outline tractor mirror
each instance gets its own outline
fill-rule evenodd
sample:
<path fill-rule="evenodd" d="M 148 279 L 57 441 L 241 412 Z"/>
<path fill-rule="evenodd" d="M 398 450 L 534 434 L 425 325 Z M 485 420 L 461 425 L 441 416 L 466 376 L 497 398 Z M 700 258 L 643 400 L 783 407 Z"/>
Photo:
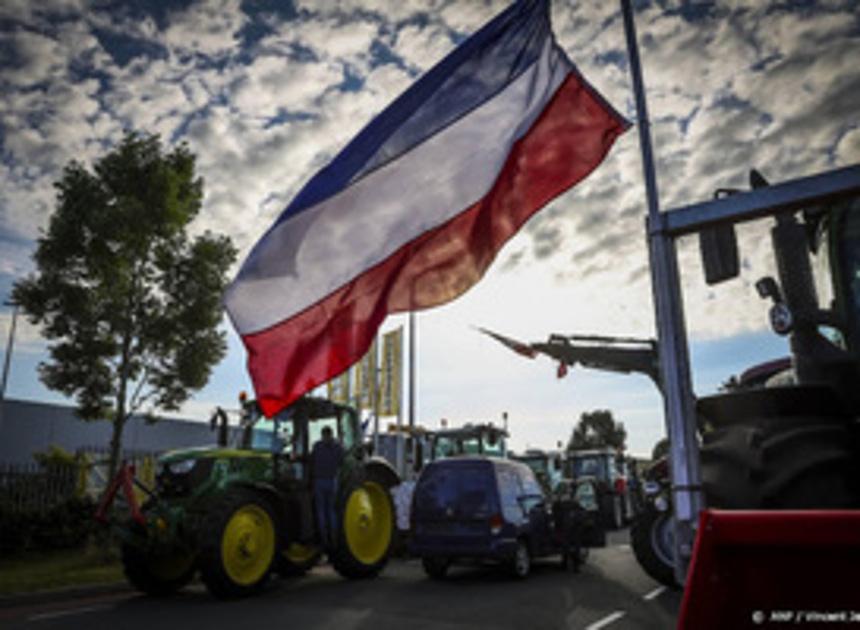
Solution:
<path fill-rule="evenodd" d="M 729 224 L 706 228 L 699 232 L 699 242 L 706 283 L 712 285 L 737 277 L 739 273 L 739 262 L 737 240 L 733 224 Z"/>

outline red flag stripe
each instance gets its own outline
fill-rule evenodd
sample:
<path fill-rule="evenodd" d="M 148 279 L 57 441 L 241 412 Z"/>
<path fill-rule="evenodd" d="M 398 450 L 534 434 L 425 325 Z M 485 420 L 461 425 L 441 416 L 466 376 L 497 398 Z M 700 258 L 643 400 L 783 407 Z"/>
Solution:
<path fill-rule="evenodd" d="M 604 158 L 617 136 L 628 126 L 575 72 L 569 75 L 528 133 L 516 143 L 495 183 L 486 196 L 449 221 L 407 243 L 383 261 L 291 319 L 263 331 L 242 337 L 248 351 L 248 366 L 262 410 L 267 416 L 277 412 L 307 391 L 342 372 L 367 351 L 378 327 L 388 314 L 437 306 L 458 297 L 480 279 L 504 243 L 542 206 L 589 174 Z"/>

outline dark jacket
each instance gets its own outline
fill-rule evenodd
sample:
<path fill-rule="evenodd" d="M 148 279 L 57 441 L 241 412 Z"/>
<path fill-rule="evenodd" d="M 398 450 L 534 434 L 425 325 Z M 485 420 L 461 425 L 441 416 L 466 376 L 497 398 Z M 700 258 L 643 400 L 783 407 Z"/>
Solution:
<path fill-rule="evenodd" d="M 324 440 L 320 440 L 314 444 L 312 451 L 311 458 L 312 473 L 314 479 L 335 479 L 336 475 L 344 456 L 343 447 L 335 440 L 333 439 L 328 441 Z"/>

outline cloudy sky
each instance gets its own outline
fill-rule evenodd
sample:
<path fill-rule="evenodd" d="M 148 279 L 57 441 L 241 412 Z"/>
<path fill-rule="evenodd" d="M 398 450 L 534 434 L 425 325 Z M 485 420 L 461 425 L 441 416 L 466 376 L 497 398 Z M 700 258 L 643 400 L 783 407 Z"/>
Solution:
<path fill-rule="evenodd" d="M 70 158 L 93 162 L 129 129 L 159 133 L 166 143 L 187 142 L 196 154 L 206 190 L 205 208 L 193 228 L 229 233 L 244 255 L 301 186 L 384 106 L 507 3 L 503 0 L 240 0 L 167 1 L 1 0 L 0 19 L 0 296 L 5 300 L 15 279 L 32 272 L 33 245 L 53 209 L 53 184 Z M 509 412 L 514 447 L 549 446 L 568 438 L 573 423 L 586 409 L 609 408 L 627 425 L 631 450 L 645 454 L 663 433 L 661 402 L 647 379 L 575 370 L 559 381 L 548 358 L 528 362 L 473 331 L 482 325 L 525 340 L 543 340 L 551 332 L 654 336 L 643 223 L 645 210 L 637 134 L 632 128 L 593 175 L 539 213 L 505 247 L 483 281 L 455 303 L 418 315 L 418 421 L 433 428 L 439 421 L 494 420 Z M 708 199 L 717 187 L 745 187 L 748 168 L 757 166 L 774 182 L 860 162 L 860 11 L 858 0 L 784 1 L 728 0 L 721 2 L 637 2 L 637 22 L 652 122 L 662 208 Z M 786 354 L 786 344 L 767 330 L 766 304 L 757 298 L 751 283 L 773 270 L 765 221 L 741 227 L 742 277 L 713 289 L 704 284 L 695 241 L 681 241 L 680 256 L 697 394 L 712 393 L 723 380 L 757 362 Z M 618 3 L 554 1 L 552 14 L 557 39 L 593 85 L 629 119 L 636 121 Z M 231 351 L 208 385 L 182 412 L 203 419 L 216 404 L 231 406 L 239 389 L 248 387 L 241 344 L 225 320 Z M 21 323 L 7 396 L 40 400 L 63 400 L 37 383 L 36 366 L 46 356 L 37 330 Z M 0 318 L 4 347 L 11 315 L 4 305 Z M 386 321 L 384 331 L 403 324 L 404 316 Z"/>

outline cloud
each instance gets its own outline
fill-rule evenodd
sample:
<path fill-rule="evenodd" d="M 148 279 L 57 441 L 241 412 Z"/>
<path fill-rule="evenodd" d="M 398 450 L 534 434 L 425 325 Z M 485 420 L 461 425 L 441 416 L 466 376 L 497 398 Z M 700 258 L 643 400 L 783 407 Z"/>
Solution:
<path fill-rule="evenodd" d="M 189 141 L 205 184 L 205 206 L 193 229 L 229 233 L 244 255 L 306 181 L 321 168 L 376 114 L 464 38 L 509 3 L 505 0 L 458 2 L 439 0 L 297 0 L 294 11 L 267 11 L 237 0 L 185 2 L 182 8 L 145 12 L 145 2 L 104 10 L 75 1 L 40 3 L 8 1 L 0 9 L 0 14 L 12 27 L 4 33 L 14 61 L 0 68 L 2 144 L 0 158 L 0 235 L 13 238 L 14 247 L 2 243 L 0 274 L 5 280 L 30 270 L 29 253 L 54 204 L 53 182 L 71 157 L 90 163 L 119 139 L 126 128 L 160 133 L 167 144 Z M 747 187 L 747 170 L 756 165 L 775 182 L 860 161 L 860 115 L 855 104 L 860 82 L 856 60 L 860 51 L 855 2 L 819 2 L 812 13 L 792 4 L 742 1 L 720 3 L 697 13 L 682 3 L 650 3 L 637 16 L 663 209 L 710 198 L 717 187 Z M 636 128 L 620 138 L 607 159 L 591 176 L 536 215 L 504 249 L 482 283 L 456 303 L 428 315 L 426 361 L 436 361 L 437 393 L 459 381 L 481 388 L 487 376 L 482 348 L 462 341 L 471 358 L 461 367 L 441 340 L 462 343 L 455 327 L 481 323 L 530 338 L 566 331 L 653 335 L 654 327 L 644 219 L 646 208 Z M 695 340 L 766 328 L 766 305 L 755 296 L 752 283 L 774 269 L 765 220 L 738 229 L 744 266 L 742 278 L 713 288 L 704 285 L 696 240 L 688 237 L 678 244 L 688 326 Z M 553 3 L 552 18 L 558 41 L 597 90 L 631 120 L 636 118 L 617 3 Z M 498 377 L 532 383 L 533 365 Z M 560 396 L 557 389 L 539 389 L 542 396 Z M 564 395 L 559 404 L 582 405 Z M 559 408 L 555 421 L 573 414 Z"/>

